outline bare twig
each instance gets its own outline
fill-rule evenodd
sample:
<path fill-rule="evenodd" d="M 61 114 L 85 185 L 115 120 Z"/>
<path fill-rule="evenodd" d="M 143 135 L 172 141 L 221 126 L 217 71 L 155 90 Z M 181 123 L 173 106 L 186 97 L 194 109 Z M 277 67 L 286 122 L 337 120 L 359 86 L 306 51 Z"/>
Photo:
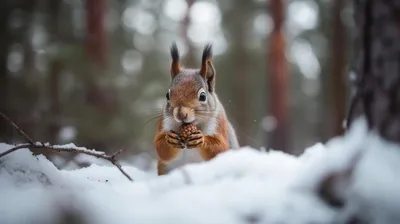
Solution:
<path fill-rule="evenodd" d="M 51 151 L 58 152 L 62 152 L 79 153 L 88 155 L 107 160 L 117 167 L 124 176 L 131 181 L 133 181 L 131 177 L 123 170 L 120 164 L 116 161 L 116 156 L 120 154 L 124 150 L 120 150 L 111 155 L 107 155 L 106 153 L 94 150 L 90 150 L 82 147 L 64 146 L 53 145 L 48 143 L 35 142 L 24 132 L 9 118 L 0 112 L 0 117 L 7 121 L 10 125 L 14 127 L 29 143 L 19 144 L 12 148 L 4 152 L 0 153 L 0 158 L 5 156 L 13 152 L 23 148 L 38 149 L 45 149 Z"/>
<path fill-rule="evenodd" d="M 24 143 L 26 144 L 21 144 L 14 147 L 4 152 L 0 153 L 0 158 L 8 154 L 18 150 L 18 149 L 27 148 L 31 146 L 31 144 L 29 143 Z"/>
<path fill-rule="evenodd" d="M 0 117 L 6 121 L 21 135 L 31 144 L 35 144 L 33 140 L 23 131 L 9 118 L 7 116 L 0 112 Z"/>

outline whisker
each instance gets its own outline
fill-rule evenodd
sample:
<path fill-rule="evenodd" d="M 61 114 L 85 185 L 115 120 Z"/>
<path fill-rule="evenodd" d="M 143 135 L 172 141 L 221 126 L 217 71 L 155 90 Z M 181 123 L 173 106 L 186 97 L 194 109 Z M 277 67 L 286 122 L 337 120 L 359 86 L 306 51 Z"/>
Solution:
<path fill-rule="evenodd" d="M 199 118 L 204 118 L 209 119 L 213 118 L 213 116 L 205 115 L 197 114 L 199 115 L 195 115 Z"/>
<path fill-rule="evenodd" d="M 209 113 L 216 112 L 216 110 L 195 110 L 195 112 L 208 112 Z"/>
<path fill-rule="evenodd" d="M 149 119 L 150 120 L 145 121 L 143 125 L 142 125 L 140 129 L 141 129 L 150 122 L 162 117 L 164 115 L 161 114 L 159 115 L 158 115 Z"/>
<path fill-rule="evenodd" d="M 197 112 L 196 115 L 202 115 L 215 116 L 215 113 L 211 112 Z"/>
<path fill-rule="evenodd" d="M 141 125 L 139 129 L 138 129 L 136 133 L 134 133 L 132 137 L 137 137 L 139 133 L 141 133 L 142 132 L 144 127 L 151 122 L 164 116 L 162 115 L 164 114 L 160 113 L 158 115 L 153 117 L 146 121 L 142 124 Z"/>
<path fill-rule="evenodd" d="M 199 113 L 195 115 L 198 116 L 203 116 L 210 117 L 214 117 L 214 114 L 212 114 L 208 113 L 208 114 Z"/>
<path fill-rule="evenodd" d="M 162 114 L 164 110 L 163 108 L 161 109 L 146 110 L 148 111 L 146 112 L 153 113 Z"/>

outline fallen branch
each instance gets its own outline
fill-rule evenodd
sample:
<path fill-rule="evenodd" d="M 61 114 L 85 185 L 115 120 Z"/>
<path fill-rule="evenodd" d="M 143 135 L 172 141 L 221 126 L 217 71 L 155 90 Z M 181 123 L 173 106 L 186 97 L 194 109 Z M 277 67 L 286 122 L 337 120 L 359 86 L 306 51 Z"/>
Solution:
<path fill-rule="evenodd" d="M 13 152 L 23 148 L 38 149 L 44 149 L 55 152 L 62 152 L 79 153 L 88 155 L 107 160 L 117 167 L 124 176 L 132 182 L 132 179 L 122 168 L 120 164 L 116 161 L 116 156 L 120 154 L 124 150 L 120 150 L 111 155 L 107 155 L 106 153 L 94 150 L 90 150 L 83 147 L 77 147 L 73 144 L 65 145 L 54 145 L 47 143 L 35 142 L 24 132 L 9 118 L 7 116 L 0 112 L 0 117 L 6 121 L 21 135 L 30 143 L 19 144 L 12 148 L 4 152 L 0 153 L 0 158 L 5 156 Z"/>
<path fill-rule="evenodd" d="M 9 118 L 7 116 L 0 112 L 0 117 L 10 124 L 17 132 L 21 135 L 31 144 L 35 144 L 33 140 L 21 129 Z"/>

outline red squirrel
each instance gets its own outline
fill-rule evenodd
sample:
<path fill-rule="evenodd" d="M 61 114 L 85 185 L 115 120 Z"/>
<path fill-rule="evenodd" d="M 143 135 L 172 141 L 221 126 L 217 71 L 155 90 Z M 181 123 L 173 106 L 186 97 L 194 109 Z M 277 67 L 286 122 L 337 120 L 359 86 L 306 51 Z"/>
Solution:
<path fill-rule="evenodd" d="M 170 68 L 171 81 L 170 86 L 166 95 L 166 103 L 163 109 L 162 115 L 158 121 L 156 135 L 154 139 L 154 143 L 158 156 L 158 175 L 162 175 L 166 174 L 173 169 L 189 163 L 207 161 L 213 158 L 217 155 L 230 149 L 239 148 L 239 145 L 235 131 L 228 119 L 223 106 L 219 100 L 215 91 L 215 77 L 216 73 L 212 61 L 212 45 L 208 44 L 204 47 L 200 69 L 187 68 L 183 68 L 179 62 L 180 57 L 178 49 L 175 43 L 173 43 L 170 50 L 172 60 Z M 196 131 L 189 136 L 185 142 L 179 134 L 180 127 L 186 124 L 190 124 L 195 125 Z"/>

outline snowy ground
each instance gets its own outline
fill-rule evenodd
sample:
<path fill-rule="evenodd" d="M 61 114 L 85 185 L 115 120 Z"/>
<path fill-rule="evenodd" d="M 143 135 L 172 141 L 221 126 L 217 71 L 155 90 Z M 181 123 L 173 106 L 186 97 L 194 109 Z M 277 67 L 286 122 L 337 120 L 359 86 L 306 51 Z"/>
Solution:
<path fill-rule="evenodd" d="M 249 148 L 244 148 L 222 154 L 213 160 L 206 163 L 189 165 L 166 176 L 158 177 L 152 172 L 144 172 L 130 165 L 123 166 L 135 181 L 130 183 L 115 167 L 106 165 L 92 165 L 86 168 L 71 170 L 58 170 L 52 163 L 42 156 L 33 156 L 30 151 L 24 149 L 10 154 L 0 159 L 0 223 L 11 224 L 35 223 L 39 224 L 56 223 L 105 223 L 176 224 L 181 223 L 200 224 L 227 223 L 231 224 L 272 223 L 298 224 L 307 223 L 345 223 L 356 220 L 371 223 L 400 223 L 400 172 L 400 148 L 385 142 L 372 133 L 367 133 L 364 123 L 361 119 L 345 137 L 333 139 L 325 145 L 317 144 L 307 150 L 299 158 L 276 151 L 262 152 Z M 0 153 L 13 146 L 0 143 Z"/>

